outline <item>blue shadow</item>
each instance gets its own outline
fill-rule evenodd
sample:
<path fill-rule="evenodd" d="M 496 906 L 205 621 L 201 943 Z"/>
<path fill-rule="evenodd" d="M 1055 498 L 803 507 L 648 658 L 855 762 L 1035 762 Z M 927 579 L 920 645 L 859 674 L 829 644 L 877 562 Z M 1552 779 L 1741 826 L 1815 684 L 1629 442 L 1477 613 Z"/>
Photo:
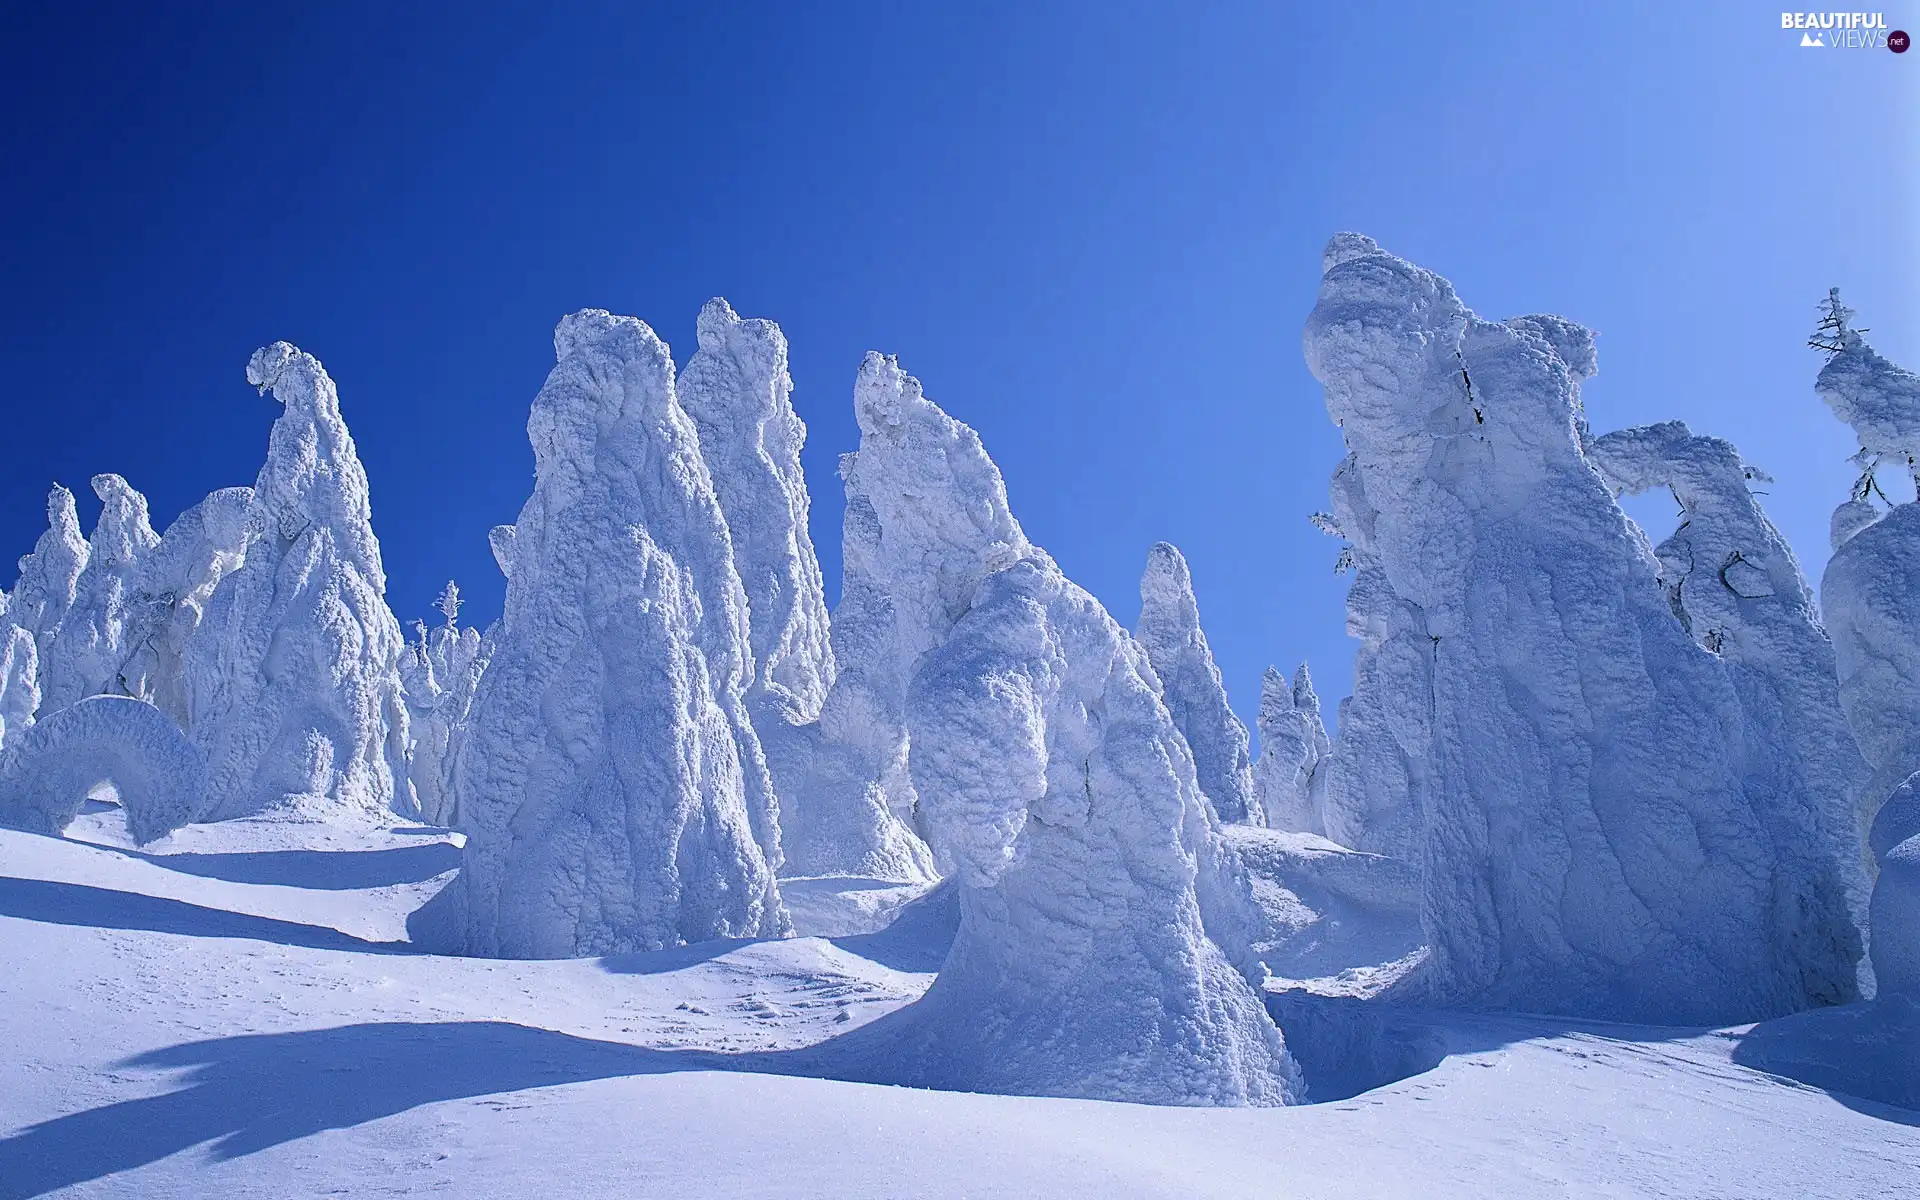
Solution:
<path fill-rule="evenodd" d="M 405 942 L 370 942 L 330 928 L 200 906 L 183 901 L 70 883 L 0 876 L 0 915 L 52 924 L 167 933 L 201 937 L 250 939 L 304 948 L 384 953 L 413 953 Z"/>

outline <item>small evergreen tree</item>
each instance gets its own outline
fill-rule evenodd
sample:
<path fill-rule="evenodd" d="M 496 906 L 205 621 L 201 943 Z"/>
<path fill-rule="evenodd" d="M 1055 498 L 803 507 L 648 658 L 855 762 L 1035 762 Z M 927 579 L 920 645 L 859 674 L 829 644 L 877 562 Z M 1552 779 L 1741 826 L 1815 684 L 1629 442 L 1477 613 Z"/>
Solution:
<path fill-rule="evenodd" d="M 1820 316 L 1815 329 L 1808 342 L 1809 347 L 1826 352 L 1830 357 L 1844 349 L 1852 336 L 1869 330 L 1855 330 L 1849 324 L 1856 311 L 1841 302 L 1838 288 L 1831 288 L 1827 299 L 1818 306 Z"/>
<path fill-rule="evenodd" d="M 456 583 L 450 579 L 435 602 L 435 607 L 443 614 L 447 627 L 456 626 L 458 612 L 463 603 Z"/>

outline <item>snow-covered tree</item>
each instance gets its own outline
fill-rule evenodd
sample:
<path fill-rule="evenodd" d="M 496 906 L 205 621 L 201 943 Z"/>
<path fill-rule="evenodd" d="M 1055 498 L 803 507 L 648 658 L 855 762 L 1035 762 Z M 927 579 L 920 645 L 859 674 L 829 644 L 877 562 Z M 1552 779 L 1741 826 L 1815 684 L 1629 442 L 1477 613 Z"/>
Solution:
<path fill-rule="evenodd" d="M 468 835 L 463 872 L 413 923 L 418 939 L 468 953 L 514 957 L 558 957 L 654 949 L 717 937 L 775 935 L 788 928 L 774 875 L 780 860 L 777 804 L 744 700 L 754 672 L 747 609 L 722 513 L 692 420 L 678 402 L 669 348 L 637 319 L 589 309 L 564 318 L 555 332 L 556 364 L 534 402 L 527 426 L 535 457 L 535 485 L 509 536 L 491 539 L 508 577 L 504 614 L 495 629 L 452 775 L 458 827 Z"/>
<path fill-rule="evenodd" d="M 1845 901 L 1833 896 L 1810 915 L 1779 899 L 1819 893 L 1821 881 L 1800 876 L 1826 837 L 1810 805 L 1794 810 L 1796 777 L 1762 740 L 1780 727 L 1752 722 L 1725 660 L 1699 647 L 1676 617 L 1628 521 L 1584 455 L 1575 401 L 1577 381 L 1593 373 L 1592 334 L 1558 317 L 1486 322 L 1466 309 L 1445 280 L 1381 251 L 1369 238 L 1340 234 L 1328 248 L 1320 297 L 1306 329 L 1306 354 L 1349 449 L 1346 512 L 1335 512 L 1375 597 L 1365 608 L 1406 623 L 1392 635 L 1414 649 L 1424 637 L 1426 668 L 1384 681 L 1410 695 L 1379 705 L 1418 785 L 1424 886 L 1423 925 L 1432 950 L 1421 980 L 1442 999 L 1597 1017 L 1681 1022 L 1753 1019 L 1853 997 L 1857 981 L 1846 928 L 1822 917 Z"/>
<path fill-rule="evenodd" d="M 385 575 L 372 527 L 367 479 L 340 411 L 335 386 L 317 359 L 282 341 L 255 352 L 246 368 L 249 382 L 285 406 L 271 432 L 267 457 L 248 502 L 244 561 L 219 580 L 185 650 L 183 670 L 192 738 L 205 756 L 215 817 L 243 816 L 271 809 L 320 817 L 351 815 L 377 820 L 418 811 L 406 771 L 408 728 L 399 675 L 404 637 L 384 599 Z"/>
<path fill-rule="evenodd" d="M 1258 721 L 1262 753 L 1252 769 L 1256 796 L 1270 827 L 1280 830 L 1325 835 L 1317 780 L 1322 762 L 1330 754 L 1330 746 L 1306 663 L 1300 664 L 1291 682 L 1272 666 L 1264 674 Z"/>
<path fill-rule="evenodd" d="M 150 526 L 147 499 L 117 474 L 100 474 L 90 481 L 103 506 L 89 541 L 85 567 L 76 579 L 73 599 L 40 663 L 43 711 L 52 712 L 92 695 L 131 693 L 120 671 L 132 648 L 129 636 L 137 630 L 137 578 L 160 539 Z"/>

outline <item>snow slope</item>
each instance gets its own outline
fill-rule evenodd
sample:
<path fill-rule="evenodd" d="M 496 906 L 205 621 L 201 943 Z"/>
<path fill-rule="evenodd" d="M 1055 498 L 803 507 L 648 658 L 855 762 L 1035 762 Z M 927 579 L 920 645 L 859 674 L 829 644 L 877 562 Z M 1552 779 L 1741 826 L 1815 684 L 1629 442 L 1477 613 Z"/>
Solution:
<path fill-rule="evenodd" d="M 373 834 L 254 820 L 190 827 L 136 854 L 111 807 L 97 805 L 71 831 L 99 845 L 0 831 L 0 961 L 34 966 L 0 976 L 0 1199 L 48 1195 L 166 1200 L 303 1196 L 988 1198 L 993 1197 L 1834 1197 L 1911 1195 L 1920 1173 L 1920 1114 L 1848 1095 L 1842 1086 L 1912 1089 L 1916 1063 L 1889 1056 L 1884 1034 L 1915 1011 L 1854 1006 L 1728 1031 L 1650 1029 L 1488 1016 L 1400 1014 L 1400 1030 L 1441 1060 L 1433 1069 L 1342 1101 L 1276 1109 L 1197 1109 L 910 1090 L 791 1075 L 792 1049 L 826 1043 L 917 996 L 937 921 L 910 936 L 710 943 L 643 955 L 562 961 L 452 959 L 409 953 L 399 939 L 407 910 L 444 882 L 458 855 L 443 833 L 416 828 Z"/>

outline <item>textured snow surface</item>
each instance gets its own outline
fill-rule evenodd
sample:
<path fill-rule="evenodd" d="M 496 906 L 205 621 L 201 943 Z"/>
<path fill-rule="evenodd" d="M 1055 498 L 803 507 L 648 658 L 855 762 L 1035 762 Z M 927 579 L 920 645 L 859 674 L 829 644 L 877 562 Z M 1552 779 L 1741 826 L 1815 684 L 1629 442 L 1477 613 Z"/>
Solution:
<path fill-rule="evenodd" d="M 169 718 L 145 702 L 123 697 L 94 696 L 43 716 L 0 756 L 0 824 L 38 833 L 59 834 L 80 814 L 93 788 L 111 782 L 124 807 L 128 831 L 136 842 L 150 842 L 198 818 L 205 807 L 205 765 L 198 750 Z"/>
<path fill-rule="evenodd" d="M 1324 834 L 1322 765 L 1332 753 L 1306 663 L 1299 666 L 1291 682 L 1272 666 L 1264 672 L 1257 721 L 1262 751 L 1252 770 L 1256 800 L 1265 815 L 1264 823 L 1278 830 Z"/>
<path fill-rule="evenodd" d="M 678 401 L 669 349 L 642 321 L 586 309 L 563 319 L 554 333 L 557 363 L 533 404 L 528 426 L 536 463 L 535 487 L 507 539 L 508 594 L 455 763 L 452 798 L 467 840 L 465 870 L 420 922 L 421 936 L 452 950 L 510 957 L 554 957 L 656 949 L 715 937 L 779 934 L 786 922 L 774 876 L 780 860 L 777 803 L 745 702 L 754 667 L 746 602 L 728 533 L 693 422 Z"/>
<path fill-rule="evenodd" d="M 953 948 L 925 999 L 890 1022 L 887 1080 L 968 1090 L 1187 1104 L 1274 1104 L 1296 1098 L 1298 1075 L 1254 990 L 1266 976 L 1252 955 L 1249 886 L 1197 786 L 1190 754 L 1161 701 L 1143 653 L 1099 604 L 1043 557 L 1032 557 L 989 576 L 946 641 L 922 662 L 910 689 L 911 770 L 923 824 L 941 857 L 955 866 L 961 920 Z"/>
<path fill-rule="evenodd" d="M 1359 567 L 1357 608 L 1370 622 L 1352 707 L 1371 719 L 1370 741 L 1397 746 L 1414 782 L 1424 829 L 1424 924 L 1432 952 L 1419 979 L 1430 995 L 1491 1005 L 1614 1019 L 1751 1020 L 1854 996 L 1859 945 L 1834 882 L 1840 867 L 1819 861 L 1831 840 L 1817 806 L 1797 802 L 1792 766 L 1748 724 L 1741 689 L 1725 661 L 1696 644 L 1667 602 L 1654 561 L 1580 448 L 1576 382 L 1592 370 L 1591 335 L 1557 318 L 1486 322 L 1466 310 L 1447 283 L 1353 234 L 1331 244 L 1319 300 L 1306 328 L 1306 354 L 1351 454 L 1335 480 L 1335 520 Z M 1406 789 L 1393 787 L 1364 807 L 1375 812 L 1405 804 Z"/>
<path fill-rule="evenodd" d="M 97 846 L 0 831 L 0 961 L 35 964 L 0 978 L 0 1195 L 179 1200 L 438 1194 L 477 1198 L 838 1197 L 855 1200 L 1063 1197 L 1670 1197 L 1688 1200 L 1905 1195 L 1920 1172 L 1915 1018 L 1891 1007 L 1852 1006 L 1719 1033 L 1402 1011 L 1391 1029 L 1427 1052 L 1426 1070 L 1341 1102 L 1266 1109 L 1177 1108 L 875 1087 L 821 1076 L 798 1060 L 852 1052 L 860 1028 L 918 996 L 928 975 L 894 969 L 904 945 L 882 937 L 718 944 L 564 963 L 437 958 L 390 944 L 407 910 L 443 881 L 458 852 L 425 829 L 364 836 L 325 826 L 242 820 L 189 827 L 134 854 L 109 809 L 74 823 Z"/>
<path fill-rule="evenodd" d="M 1894 790 L 1879 812 L 1872 829 L 1872 848 L 1880 864 L 1871 904 L 1872 960 L 1881 995 L 1900 994 L 1920 997 L 1920 774 L 1915 774 Z"/>
<path fill-rule="evenodd" d="M 1852 427 L 1864 452 L 1871 458 L 1885 458 L 1909 468 L 1920 481 L 1920 468 L 1914 465 L 1920 457 L 1920 377 L 1882 357 L 1854 331 L 1844 336 L 1841 350 L 1833 355 L 1817 377 L 1816 390 L 1840 420 Z"/>
<path fill-rule="evenodd" d="M 1190 746 L 1200 788 L 1222 821 L 1265 824 L 1265 813 L 1255 800 L 1247 729 L 1230 708 L 1224 683 L 1201 627 L 1198 606 L 1187 562 L 1177 547 L 1161 541 L 1151 548 L 1141 583 L 1141 609 L 1134 633 L 1161 684 L 1163 697 L 1175 725 Z"/>
<path fill-rule="evenodd" d="M 233 817 L 274 809 L 313 816 L 370 819 L 417 809 L 406 771 L 408 729 L 398 668 L 404 645 L 398 622 L 384 601 L 385 577 L 372 527 L 367 479 L 339 408 L 335 386 L 317 359 L 281 341 L 256 351 L 247 365 L 247 381 L 283 404 L 246 511 L 244 562 L 220 577 L 185 648 L 183 668 L 190 734 L 206 756 L 212 816 Z"/>
<path fill-rule="evenodd" d="M 0 748 L 14 744 L 31 725 L 39 702 L 36 643 L 30 631 L 17 625 L 0 624 Z"/>

